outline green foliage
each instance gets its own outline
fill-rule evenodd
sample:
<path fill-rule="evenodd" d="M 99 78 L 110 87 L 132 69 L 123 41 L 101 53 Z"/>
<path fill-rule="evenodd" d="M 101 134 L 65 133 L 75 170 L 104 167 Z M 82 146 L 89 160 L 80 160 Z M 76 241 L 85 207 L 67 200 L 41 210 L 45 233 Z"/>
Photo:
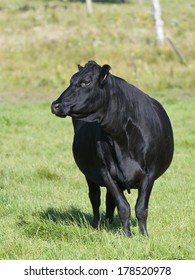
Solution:
<path fill-rule="evenodd" d="M 144 1 L 141 6 L 137 1 L 128 1 L 128 4 L 94 4 L 94 16 L 87 16 L 85 4 L 76 2 L 47 0 L 12 0 L 8 1 L 0 0 L 0 57 L 1 61 L 0 82 L 0 152 L 1 156 L 0 171 L 0 259 L 194 259 L 194 192 L 195 124 L 194 96 L 195 84 L 194 35 L 193 1 L 163 1 L 162 7 L 166 33 L 171 36 L 185 58 L 186 64 L 181 64 L 168 43 L 160 48 L 156 48 L 151 11 L 151 1 Z M 149 93 L 163 104 L 171 118 L 175 137 L 175 151 L 173 163 L 170 168 L 155 184 L 150 201 L 148 225 L 150 239 L 139 236 L 134 210 L 137 194 L 135 189 L 127 198 L 131 205 L 132 211 L 131 221 L 133 236 L 129 239 L 123 237 L 120 222 L 116 212 L 114 224 L 110 226 L 104 225 L 105 207 L 105 188 L 102 189 L 101 222 L 99 230 L 94 230 L 90 225 L 92 218 L 92 212 L 84 177 L 77 168 L 73 159 L 71 149 L 73 131 L 70 119 L 60 119 L 53 116 L 50 111 L 50 104 L 68 84 L 71 76 L 75 71 L 78 63 L 84 64 L 89 59 L 97 60 L 100 64 L 109 63 L 112 67 L 112 73 L 122 77 Z"/>
<path fill-rule="evenodd" d="M 176 87 L 183 89 L 194 87 L 194 62 L 191 58 L 195 56 L 193 31 L 194 21 L 193 12 L 194 8 L 193 3 L 184 1 L 166 1 L 162 3 L 162 8 L 165 25 L 166 35 L 171 36 L 185 58 L 187 65 L 180 64 L 177 56 L 168 42 L 161 48 L 155 47 L 155 35 L 153 24 L 151 1 L 146 1 L 141 5 L 136 1 L 121 5 L 103 4 L 94 4 L 94 16 L 87 16 L 85 4 L 77 3 L 70 3 L 66 1 L 48 1 L 34 0 L 30 1 L 20 0 L 4 1 L 0 0 L 0 28 L 1 32 L 0 39 L 0 48 L 1 68 L 0 79 L 1 91 L 7 95 L 7 92 L 25 92 L 25 96 L 33 93 L 61 91 L 69 82 L 69 77 L 75 72 L 77 63 L 84 63 L 88 60 L 95 59 L 101 64 L 110 63 L 114 73 L 141 87 L 146 91 L 154 92 L 165 88 Z"/>

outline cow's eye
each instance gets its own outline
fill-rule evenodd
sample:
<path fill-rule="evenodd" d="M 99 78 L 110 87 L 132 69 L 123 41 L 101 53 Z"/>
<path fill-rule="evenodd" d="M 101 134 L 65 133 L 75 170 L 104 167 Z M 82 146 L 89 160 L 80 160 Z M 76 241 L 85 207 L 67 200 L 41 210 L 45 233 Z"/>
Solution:
<path fill-rule="evenodd" d="M 86 87 L 90 85 L 91 81 L 82 81 L 81 84 L 80 84 L 82 88 Z"/>

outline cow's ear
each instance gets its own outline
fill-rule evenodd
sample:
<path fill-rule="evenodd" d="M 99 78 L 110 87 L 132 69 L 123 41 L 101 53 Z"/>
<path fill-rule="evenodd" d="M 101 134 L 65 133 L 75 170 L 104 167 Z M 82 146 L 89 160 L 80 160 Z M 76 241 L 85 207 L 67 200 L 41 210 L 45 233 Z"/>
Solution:
<path fill-rule="evenodd" d="M 78 65 L 78 70 L 81 71 L 84 67 L 79 64 Z"/>
<path fill-rule="evenodd" d="M 105 83 L 109 74 L 109 72 L 111 69 L 111 67 L 107 64 L 105 65 L 103 65 L 100 72 L 99 80 L 101 85 L 103 86 Z"/>

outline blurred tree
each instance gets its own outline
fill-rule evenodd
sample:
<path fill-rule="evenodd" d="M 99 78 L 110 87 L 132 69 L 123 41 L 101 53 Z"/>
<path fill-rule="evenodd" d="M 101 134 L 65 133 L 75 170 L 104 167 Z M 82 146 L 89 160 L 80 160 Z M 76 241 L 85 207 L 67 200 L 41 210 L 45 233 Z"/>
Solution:
<path fill-rule="evenodd" d="M 164 43 L 164 31 L 163 26 L 164 24 L 162 18 L 161 20 L 161 15 L 160 0 L 152 0 L 152 2 L 154 14 L 155 27 L 156 35 L 157 44 L 161 45 L 162 44 Z"/>

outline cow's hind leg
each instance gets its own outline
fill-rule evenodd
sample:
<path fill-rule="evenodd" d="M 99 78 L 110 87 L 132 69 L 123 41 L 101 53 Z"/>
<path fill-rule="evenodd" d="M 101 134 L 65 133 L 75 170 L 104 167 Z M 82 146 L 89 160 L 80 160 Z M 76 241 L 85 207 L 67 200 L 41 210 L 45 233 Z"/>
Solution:
<path fill-rule="evenodd" d="M 122 191 L 115 181 L 111 178 L 109 173 L 107 173 L 107 187 L 114 200 L 115 204 L 117 207 L 119 216 L 121 220 L 123 228 L 123 232 L 126 236 L 130 237 L 131 236 L 130 225 L 130 206 L 125 197 Z"/>
<path fill-rule="evenodd" d="M 89 197 L 92 205 L 93 213 L 93 220 L 92 225 L 94 228 L 98 228 L 98 225 L 100 218 L 99 208 L 101 203 L 100 198 L 101 193 L 100 192 L 100 186 L 97 185 L 91 181 L 86 178 L 88 184 L 89 190 Z"/>
<path fill-rule="evenodd" d="M 138 188 L 138 196 L 135 208 L 136 214 L 137 220 L 138 218 L 139 229 L 141 234 L 144 235 L 148 236 L 147 225 L 148 209 L 148 205 L 151 192 L 154 182 L 153 180 L 149 180 L 149 177 L 146 176 L 142 182 L 140 184 Z"/>
<path fill-rule="evenodd" d="M 113 197 L 109 190 L 107 188 L 106 199 L 106 214 L 105 218 L 106 222 L 108 219 L 109 223 L 110 223 L 114 222 L 113 221 L 114 212 L 116 205 Z"/>
<path fill-rule="evenodd" d="M 125 236 L 129 237 L 131 236 L 130 225 L 130 206 L 125 197 L 123 193 L 122 193 L 118 200 L 117 206 L 120 219 L 121 219 L 123 227 L 123 232 L 125 235 Z"/>

